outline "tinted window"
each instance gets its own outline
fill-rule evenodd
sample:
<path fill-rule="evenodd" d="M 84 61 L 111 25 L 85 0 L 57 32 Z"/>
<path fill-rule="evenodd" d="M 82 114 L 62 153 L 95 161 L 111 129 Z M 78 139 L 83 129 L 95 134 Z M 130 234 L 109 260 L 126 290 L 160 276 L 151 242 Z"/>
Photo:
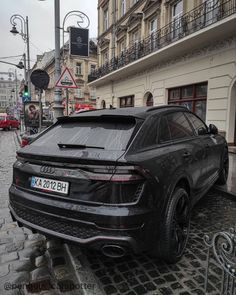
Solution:
<path fill-rule="evenodd" d="M 163 143 L 168 141 L 172 138 L 170 138 L 170 133 L 168 123 L 166 117 L 167 116 L 163 116 L 161 120 L 159 131 L 159 143 Z"/>
<path fill-rule="evenodd" d="M 168 114 L 167 117 L 169 128 L 171 136 L 171 139 L 174 140 L 185 138 L 187 138 L 193 136 L 194 134 L 193 130 L 188 121 L 182 112 L 173 112 L 175 113 Z"/>
<path fill-rule="evenodd" d="M 155 116 L 153 116 L 145 121 L 138 135 L 137 141 L 134 144 L 133 148 L 138 149 L 140 148 L 144 148 L 155 145 L 158 143 L 158 127 L 159 119 Z"/>
<path fill-rule="evenodd" d="M 135 126 L 134 122 L 123 123 L 114 121 L 110 122 L 93 121 L 91 122 L 74 122 L 62 123 L 58 125 L 51 129 L 42 136 L 32 143 L 32 146 L 54 147 L 57 148 L 57 143 L 85 145 L 88 146 L 101 147 L 107 150 L 124 150 L 131 136 Z"/>
<path fill-rule="evenodd" d="M 5 120 L 5 116 L 0 116 L 0 121 L 4 121 Z"/>
<path fill-rule="evenodd" d="M 193 125 L 195 129 L 197 134 L 198 134 L 198 130 L 203 128 L 205 131 L 206 134 L 208 131 L 207 127 L 204 122 L 199 119 L 198 117 L 191 113 L 186 113 L 186 114 L 190 121 Z"/>

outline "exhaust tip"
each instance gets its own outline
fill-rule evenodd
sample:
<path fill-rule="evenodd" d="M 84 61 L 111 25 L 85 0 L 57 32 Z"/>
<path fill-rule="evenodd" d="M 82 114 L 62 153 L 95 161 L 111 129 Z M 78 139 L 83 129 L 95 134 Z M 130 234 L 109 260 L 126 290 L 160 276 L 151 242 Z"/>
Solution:
<path fill-rule="evenodd" d="M 104 245 L 101 250 L 103 254 L 104 255 L 111 258 L 119 258 L 124 256 L 126 252 L 124 248 L 122 246 L 116 245 Z"/>

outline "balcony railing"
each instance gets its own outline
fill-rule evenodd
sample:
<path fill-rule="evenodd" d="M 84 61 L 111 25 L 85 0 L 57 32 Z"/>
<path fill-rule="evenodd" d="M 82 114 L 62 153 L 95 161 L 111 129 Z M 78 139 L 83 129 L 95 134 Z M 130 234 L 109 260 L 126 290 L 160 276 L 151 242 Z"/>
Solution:
<path fill-rule="evenodd" d="M 126 49 L 116 57 L 112 58 L 111 60 L 91 73 L 88 78 L 89 82 L 93 81 L 108 74 L 129 64 L 141 58 L 159 50 L 164 47 L 185 37 L 196 32 L 229 16 L 236 13 L 236 0 L 208 0 L 187 13 L 176 19 L 141 41 L 134 44 L 130 47 Z"/>

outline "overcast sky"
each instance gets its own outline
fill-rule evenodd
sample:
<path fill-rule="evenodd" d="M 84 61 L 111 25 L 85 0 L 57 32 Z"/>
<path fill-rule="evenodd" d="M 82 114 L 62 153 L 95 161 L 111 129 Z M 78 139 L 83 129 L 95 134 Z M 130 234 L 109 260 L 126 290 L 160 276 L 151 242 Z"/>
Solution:
<path fill-rule="evenodd" d="M 21 14 L 23 17 L 28 16 L 29 20 L 30 42 L 30 51 L 31 67 L 36 60 L 36 55 L 55 48 L 54 43 L 55 42 L 54 35 L 54 0 L 47 0 L 43 1 L 35 0 L 1 0 L 0 19 L 0 60 L 11 62 L 16 64 L 20 61 L 20 57 L 7 59 L 2 59 L 3 57 L 20 55 L 26 52 L 26 45 L 20 35 L 14 36 L 10 32 L 12 27 L 10 23 L 10 17 L 14 14 Z M 90 19 L 90 37 L 97 37 L 97 0 L 60 0 L 60 10 L 61 25 L 65 15 L 72 10 L 78 10 L 82 11 L 88 15 Z M 76 25 L 76 20 L 79 19 L 72 16 L 66 21 L 65 27 L 72 25 Z M 0 63 L 0 72 L 15 68 L 13 66 Z M 23 70 L 17 70 L 18 74 L 23 73 Z M 20 24 L 16 27 L 20 30 Z"/>

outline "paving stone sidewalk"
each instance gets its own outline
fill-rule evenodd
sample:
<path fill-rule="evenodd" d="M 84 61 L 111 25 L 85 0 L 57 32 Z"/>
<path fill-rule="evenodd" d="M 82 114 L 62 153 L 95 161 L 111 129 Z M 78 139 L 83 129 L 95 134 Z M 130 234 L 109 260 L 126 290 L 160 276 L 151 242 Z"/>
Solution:
<path fill-rule="evenodd" d="M 9 132 L 0 131 L 0 149 L 1 153 L 0 164 L 0 242 L 0 295 L 24 294 L 24 284 L 25 284 L 39 277 L 39 273 L 38 268 L 40 259 L 45 251 L 46 247 L 46 240 L 44 236 L 39 234 L 34 234 L 29 230 L 25 228 L 21 228 L 17 226 L 16 222 L 13 222 L 8 209 L 8 189 L 12 180 L 12 166 L 15 160 L 16 151 L 19 146 L 17 139 L 13 131 Z M 36 273 L 33 271 L 37 270 Z"/>

